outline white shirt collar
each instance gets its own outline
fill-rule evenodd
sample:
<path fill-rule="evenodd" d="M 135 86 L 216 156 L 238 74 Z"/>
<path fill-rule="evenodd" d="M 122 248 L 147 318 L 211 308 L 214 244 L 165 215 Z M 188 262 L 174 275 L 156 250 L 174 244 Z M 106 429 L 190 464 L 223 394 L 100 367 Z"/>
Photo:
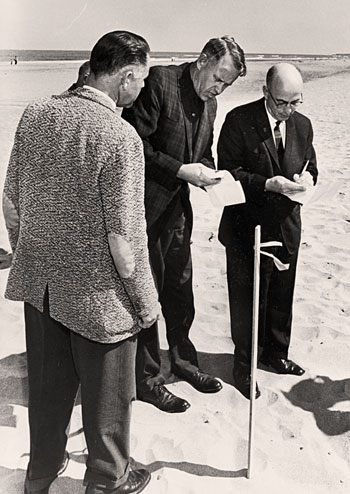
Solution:
<path fill-rule="evenodd" d="M 265 108 L 268 118 L 273 138 L 275 140 L 274 132 L 274 128 L 276 125 L 277 119 L 272 116 L 268 110 L 266 103 L 266 100 L 264 100 Z M 286 135 L 286 125 L 285 121 L 281 121 L 279 128 L 281 133 L 283 146 L 285 147 Z"/>
<path fill-rule="evenodd" d="M 116 109 L 116 104 L 114 100 L 112 98 L 102 91 L 94 87 L 87 85 L 82 86 L 94 92 L 100 96 L 105 98 L 109 103 L 112 103 L 114 109 Z"/>

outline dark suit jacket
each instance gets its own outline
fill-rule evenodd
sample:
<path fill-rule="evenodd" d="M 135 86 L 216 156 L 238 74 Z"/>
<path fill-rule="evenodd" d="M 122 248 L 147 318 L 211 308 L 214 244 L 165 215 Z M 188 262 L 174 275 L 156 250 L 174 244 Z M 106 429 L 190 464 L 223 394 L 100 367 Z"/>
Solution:
<path fill-rule="evenodd" d="M 277 153 L 263 99 L 238 107 L 229 112 L 222 128 L 218 144 L 218 168 L 229 170 L 235 178 L 241 181 L 247 200 L 247 204 L 225 207 L 219 229 L 219 239 L 224 245 L 228 245 L 237 236 L 249 236 L 253 239 L 253 230 L 258 223 L 262 226 L 262 240 L 276 240 L 275 236 L 282 235 L 283 242 L 289 254 L 295 253 L 299 246 L 301 229 L 300 205 L 282 195 L 264 191 L 266 179 L 274 176 L 281 175 L 291 179 L 295 173 L 300 173 L 305 163 L 309 160 L 307 170 L 312 174 L 315 184 L 317 177 L 317 169 L 315 152 L 312 144 L 313 132 L 310 120 L 296 111 L 286 122 L 286 143 L 282 167 L 278 162 Z"/>
<path fill-rule="evenodd" d="M 123 110 L 123 117 L 133 125 L 143 140 L 146 166 L 145 202 L 147 223 L 149 228 L 163 215 L 170 215 L 169 204 L 173 203 L 176 196 L 182 194 L 187 200 L 190 209 L 188 197 L 189 193 L 188 184 L 175 177 L 182 163 L 202 162 L 213 169 L 214 165 L 211 149 L 213 138 L 213 125 L 216 114 L 217 104 L 215 98 L 205 102 L 195 142 L 193 142 L 191 124 L 186 115 L 187 88 L 185 74 L 189 69 L 189 62 L 178 66 L 155 66 L 151 68 L 144 87 L 132 108 Z"/>

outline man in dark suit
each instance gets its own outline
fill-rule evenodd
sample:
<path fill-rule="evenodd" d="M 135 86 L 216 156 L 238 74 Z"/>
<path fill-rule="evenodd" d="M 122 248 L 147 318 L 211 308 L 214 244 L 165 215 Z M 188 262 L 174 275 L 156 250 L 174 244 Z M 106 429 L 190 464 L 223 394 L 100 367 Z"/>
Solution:
<path fill-rule="evenodd" d="M 166 325 L 172 372 L 184 379 L 201 392 L 218 392 L 222 386 L 218 380 L 199 369 L 196 349 L 189 338 L 189 331 L 194 318 L 190 241 L 192 225 L 192 211 L 189 198 L 189 184 L 200 186 L 215 184 L 216 180 L 206 176 L 207 167 L 214 168 L 214 161 L 212 155 L 213 127 L 217 106 L 215 97 L 220 94 L 240 76 L 244 76 L 246 71 L 244 53 L 232 37 L 210 39 L 195 62 L 178 65 L 152 67 L 144 88 L 132 108 L 123 111 L 123 115 L 136 129 L 143 141 L 146 165 L 145 200 L 150 258 L 157 284 Z M 190 406 L 188 402 L 174 395 L 164 387 L 164 378 L 160 371 L 160 353 L 157 325 L 139 335 L 136 369 L 138 399 L 151 403 L 166 412 L 183 412 Z"/>
<path fill-rule="evenodd" d="M 262 241 L 276 240 L 282 242 L 283 247 L 273 247 L 271 253 L 289 266 L 288 270 L 279 271 L 272 258 L 261 256 L 261 271 L 259 318 L 259 344 L 262 348 L 261 361 L 278 373 L 300 375 L 305 372 L 300 366 L 288 358 L 292 321 L 292 308 L 296 269 L 301 231 L 300 204 L 283 194 L 302 191 L 316 183 L 317 174 L 316 157 L 312 142 L 313 132 L 310 120 L 296 111 L 303 101 L 303 82 L 299 71 L 292 64 L 280 63 L 270 68 L 263 88 L 264 98 L 237 108 L 229 112 L 222 128 L 218 144 L 218 166 L 231 172 L 235 178 L 241 181 L 246 195 L 246 204 L 226 207 L 221 220 L 219 238 L 226 248 L 228 285 L 230 305 L 232 338 L 235 345 L 234 379 L 236 388 L 249 399 L 250 391 L 250 362 L 252 315 L 254 229 L 256 225 L 261 224 Z M 261 394 L 257 386 L 256 397 Z"/>

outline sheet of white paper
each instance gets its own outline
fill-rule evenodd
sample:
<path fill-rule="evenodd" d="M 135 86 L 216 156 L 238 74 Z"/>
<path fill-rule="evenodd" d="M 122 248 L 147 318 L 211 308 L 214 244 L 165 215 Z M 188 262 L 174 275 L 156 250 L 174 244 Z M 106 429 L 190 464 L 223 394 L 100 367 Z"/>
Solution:
<path fill-rule="evenodd" d="M 302 192 L 293 193 L 293 194 L 288 193 L 284 194 L 292 200 L 297 202 L 303 205 L 312 205 L 318 202 L 328 202 L 333 199 L 338 192 L 341 185 L 339 181 L 336 181 L 332 183 L 327 183 L 308 188 L 306 191 Z"/>
<path fill-rule="evenodd" d="M 238 204 L 246 202 L 244 192 L 240 181 L 236 181 L 231 174 L 226 170 L 216 172 L 213 170 L 208 169 L 208 174 L 206 169 L 205 174 L 211 178 L 220 177 L 221 181 L 217 184 L 204 187 L 208 194 L 213 205 L 219 207 L 224 207 L 230 205 Z"/>

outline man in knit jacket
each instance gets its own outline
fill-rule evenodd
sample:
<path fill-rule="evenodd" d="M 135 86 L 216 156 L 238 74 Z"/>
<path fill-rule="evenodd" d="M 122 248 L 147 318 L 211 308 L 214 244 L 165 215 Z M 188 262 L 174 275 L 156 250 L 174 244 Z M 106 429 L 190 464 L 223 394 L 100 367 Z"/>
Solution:
<path fill-rule="evenodd" d="M 117 107 L 131 106 L 148 74 L 149 46 L 143 38 L 128 32 L 116 31 L 102 37 L 92 50 L 90 62 L 91 73 L 86 86 L 35 102 L 27 107 L 18 126 L 6 178 L 3 203 L 6 223 L 14 255 L 6 291 L 7 298 L 24 302 L 29 385 L 30 458 L 25 483 L 25 492 L 48 493 L 50 485 L 64 464 L 68 425 L 80 383 L 84 431 L 88 449 L 87 468 L 84 481 L 87 494 L 113 493 L 117 494 L 140 493 L 150 480 L 150 474 L 146 470 L 129 470 L 129 444 L 131 401 L 135 396 L 135 358 L 137 333 L 155 322 L 159 313 L 158 298 L 149 265 L 144 207 L 144 163 L 142 142 L 131 125 L 121 119 Z"/>

